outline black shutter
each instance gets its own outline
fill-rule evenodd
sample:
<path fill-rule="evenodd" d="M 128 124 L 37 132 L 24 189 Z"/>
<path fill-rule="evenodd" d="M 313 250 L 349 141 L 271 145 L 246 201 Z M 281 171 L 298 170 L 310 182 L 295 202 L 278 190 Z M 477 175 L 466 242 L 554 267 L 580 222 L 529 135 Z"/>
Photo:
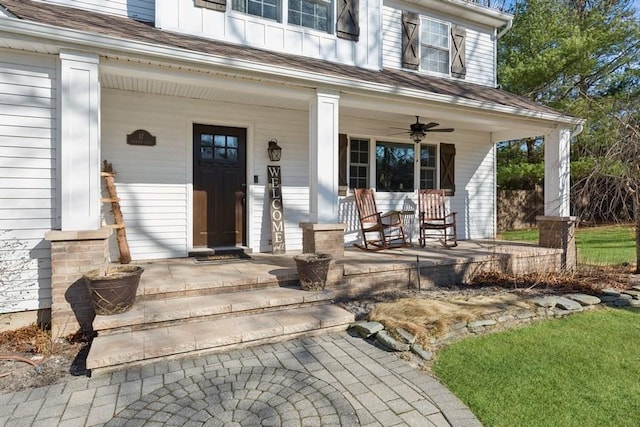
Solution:
<path fill-rule="evenodd" d="M 348 143 L 348 139 L 346 134 L 339 134 L 339 158 L 338 171 L 339 179 L 338 186 L 347 186 L 347 161 Z"/>
<path fill-rule="evenodd" d="M 418 14 L 411 12 L 403 11 L 402 18 L 402 65 L 404 68 L 415 69 L 415 70 L 419 69 L 420 61 L 419 31 L 420 25 L 420 18 Z"/>
<path fill-rule="evenodd" d="M 455 158 L 456 150 L 454 144 L 450 144 L 440 143 L 440 188 L 446 190 L 447 195 L 453 196 L 455 192 Z"/>
<path fill-rule="evenodd" d="M 465 40 L 466 36 L 466 32 L 465 28 L 458 26 L 452 26 L 451 31 L 451 41 L 452 55 L 451 72 L 452 76 L 459 78 L 465 78 L 466 74 Z"/>
<path fill-rule="evenodd" d="M 336 26 L 337 37 L 340 38 L 355 41 L 359 41 L 359 34 L 360 30 L 359 25 L 359 0 L 338 0 L 337 10 L 338 10 Z"/>
<path fill-rule="evenodd" d="M 221 11 L 226 11 L 226 0 L 194 0 L 194 5 L 197 7 L 201 7 L 214 10 Z"/>

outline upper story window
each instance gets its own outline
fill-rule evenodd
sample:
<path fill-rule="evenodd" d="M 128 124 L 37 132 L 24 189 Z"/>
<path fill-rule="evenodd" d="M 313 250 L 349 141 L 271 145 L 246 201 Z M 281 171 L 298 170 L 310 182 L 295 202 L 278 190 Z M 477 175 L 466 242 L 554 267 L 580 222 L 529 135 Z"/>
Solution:
<path fill-rule="evenodd" d="M 422 17 L 421 22 L 420 49 L 420 65 L 421 69 L 445 74 L 449 74 L 449 62 L 450 58 L 449 45 L 449 25 L 445 23 Z"/>
<path fill-rule="evenodd" d="M 408 69 L 428 71 L 463 79 L 466 75 L 466 31 L 463 27 L 429 18 L 410 11 L 403 11 L 402 18 L 402 66 Z"/>
<path fill-rule="evenodd" d="M 330 13 L 331 3 L 330 1 L 317 0 L 288 0 L 288 23 L 305 27 L 325 32 L 329 32 L 329 25 L 328 27 Z"/>
<path fill-rule="evenodd" d="M 280 0 L 232 0 L 232 7 L 233 10 L 245 13 L 252 15 L 274 20 L 279 20 L 280 16 L 279 10 L 280 8 Z"/>
<path fill-rule="evenodd" d="M 357 42 L 359 38 L 359 0 L 339 0 L 334 11 L 334 0 L 231 0 L 231 10 L 246 14 L 281 22 L 333 34 L 338 38 Z M 194 0 L 194 6 L 218 11 L 223 13 L 227 11 L 227 0 Z"/>

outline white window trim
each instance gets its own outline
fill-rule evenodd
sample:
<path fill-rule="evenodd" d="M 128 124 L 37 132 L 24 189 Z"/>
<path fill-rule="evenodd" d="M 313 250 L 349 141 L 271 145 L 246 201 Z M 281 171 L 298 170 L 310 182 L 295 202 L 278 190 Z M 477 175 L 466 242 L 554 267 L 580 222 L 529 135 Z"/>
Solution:
<path fill-rule="evenodd" d="M 352 164 L 351 159 L 351 144 L 353 140 L 364 141 L 368 141 L 368 152 L 369 156 L 367 165 L 367 186 L 371 188 L 371 174 L 372 168 L 371 159 L 372 139 L 368 137 L 348 136 L 347 162 L 347 167 L 346 176 L 347 186 L 351 192 L 352 191 L 351 184 L 351 170 L 350 168 Z M 363 165 L 363 163 L 354 163 L 357 165 Z"/>
<path fill-rule="evenodd" d="M 324 37 L 331 36 L 336 38 L 336 24 L 335 19 L 337 12 L 337 1 L 333 0 L 316 0 L 316 1 L 329 4 L 328 28 L 326 32 L 319 30 L 288 22 L 288 0 L 279 0 L 280 5 L 279 16 L 275 20 L 256 15 L 251 14 L 233 9 L 233 0 L 228 0 L 226 12 L 231 16 L 248 21 L 261 22 L 268 21 L 271 25 L 278 24 L 283 28 L 312 34 L 320 35 Z"/>
<path fill-rule="evenodd" d="M 434 173 L 434 188 L 439 188 L 439 162 L 440 158 L 439 153 L 439 143 L 432 143 L 423 143 L 419 144 L 421 150 L 423 146 L 433 146 L 435 149 L 435 166 L 433 167 Z M 416 183 L 414 184 L 416 189 L 420 189 L 420 173 L 421 171 L 420 154 L 419 152 L 416 161 L 416 169 L 415 173 Z"/>
<path fill-rule="evenodd" d="M 280 0 L 287 6 L 285 10 L 283 7 L 283 13 L 286 9 L 286 24 L 294 27 L 302 29 L 309 32 L 322 34 L 325 35 L 335 35 L 335 25 L 336 27 L 335 17 L 337 12 L 336 7 L 337 2 L 333 0 L 310 0 L 317 3 L 324 3 L 328 4 L 327 31 L 324 31 L 288 22 L 288 14 L 289 10 L 288 5 L 288 0 Z"/>
<path fill-rule="evenodd" d="M 451 23 L 449 22 L 423 15 L 420 15 L 420 29 L 419 38 L 420 56 L 420 60 L 419 71 L 439 76 L 451 77 L 451 60 L 452 62 L 451 53 Z M 448 69 L 446 73 L 426 69 L 422 67 L 422 49 L 423 45 L 422 36 L 422 32 L 423 22 L 426 20 L 446 25 L 447 27 L 447 48 L 449 60 Z M 425 46 L 427 46 L 444 51 L 441 47 L 431 45 L 424 43 Z"/>

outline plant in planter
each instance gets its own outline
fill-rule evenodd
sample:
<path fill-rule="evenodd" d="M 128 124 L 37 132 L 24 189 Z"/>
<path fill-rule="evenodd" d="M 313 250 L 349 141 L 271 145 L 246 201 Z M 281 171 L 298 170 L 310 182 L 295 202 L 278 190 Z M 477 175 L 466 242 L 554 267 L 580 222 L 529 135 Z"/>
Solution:
<path fill-rule="evenodd" d="M 122 313 L 128 311 L 134 304 L 140 277 L 144 270 L 142 267 L 133 265 L 127 265 L 108 268 L 92 270 L 84 274 L 83 277 L 88 287 L 91 302 L 97 315 L 110 315 Z"/>
<path fill-rule="evenodd" d="M 321 253 L 304 253 L 293 257 L 296 263 L 300 283 L 303 290 L 319 290 L 324 289 L 329 268 L 332 259 L 332 255 Z"/>

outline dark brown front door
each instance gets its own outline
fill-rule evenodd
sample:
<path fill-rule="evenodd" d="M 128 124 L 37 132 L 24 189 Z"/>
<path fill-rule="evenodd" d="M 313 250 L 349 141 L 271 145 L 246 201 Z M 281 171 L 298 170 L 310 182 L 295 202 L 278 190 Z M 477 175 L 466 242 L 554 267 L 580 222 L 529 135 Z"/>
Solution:
<path fill-rule="evenodd" d="M 194 138 L 193 180 L 194 184 L 193 199 L 194 204 L 193 237 L 194 247 L 232 246 L 245 244 L 244 223 L 245 219 L 244 200 L 246 184 L 246 129 L 241 128 L 214 126 L 194 124 L 193 132 Z"/>

